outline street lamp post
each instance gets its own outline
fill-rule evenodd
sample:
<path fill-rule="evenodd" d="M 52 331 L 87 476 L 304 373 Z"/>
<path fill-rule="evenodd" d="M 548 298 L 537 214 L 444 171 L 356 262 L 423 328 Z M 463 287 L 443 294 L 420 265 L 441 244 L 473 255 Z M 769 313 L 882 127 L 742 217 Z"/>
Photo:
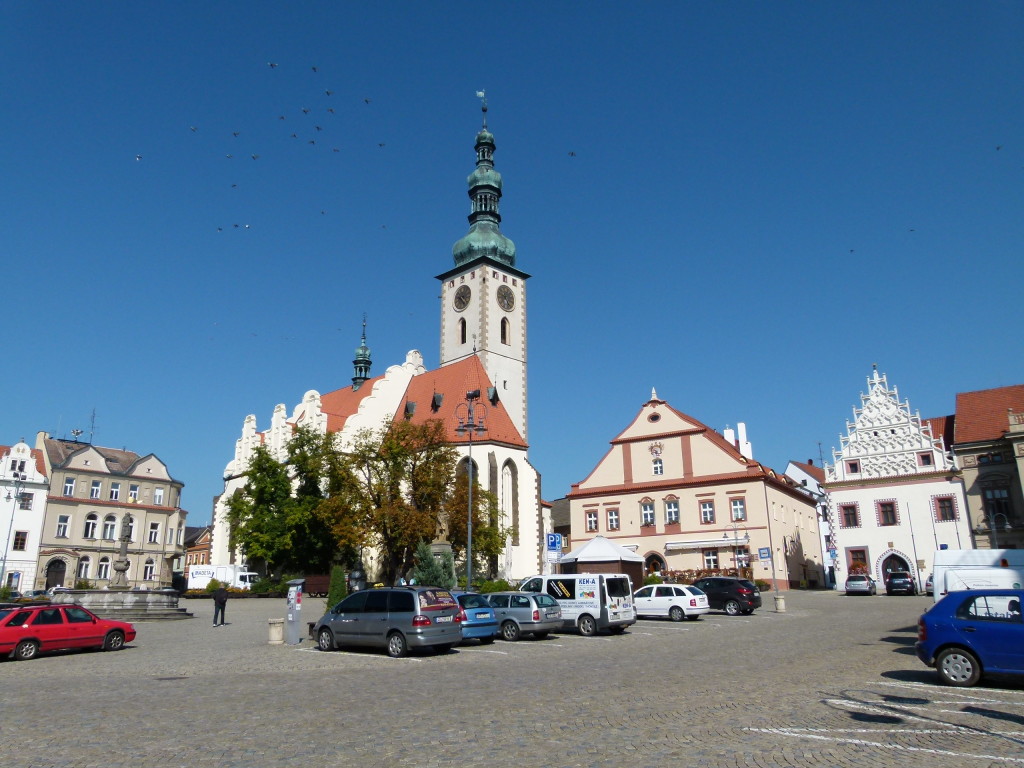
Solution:
<path fill-rule="evenodd" d="M 1002 517 L 1004 523 L 1003 530 L 1011 530 L 1012 528 L 1006 514 L 994 512 L 990 509 L 988 512 L 988 520 L 989 528 L 992 538 L 992 549 L 999 549 L 996 521 L 996 518 Z"/>
<path fill-rule="evenodd" d="M 473 435 L 486 433 L 484 422 L 486 415 L 486 406 L 477 402 L 480 397 L 480 389 L 466 392 L 466 401 L 456 406 L 456 416 L 459 423 L 455 430 L 457 434 L 468 436 L 468 503 L 466 556 L 467 564 L 467 574 L 466 589 L 471 591 L 472 573 L 472 527 L 473 505 L 473 472 L 472 449 Z M 477 418 L 476 408 L 480 408 L 482 411 Z"/>
<path fill-rule="evenodd" d="M 730 541 L 729 531 L 732 530 L 733 561 L 737 571 L 737 576 L 740 576 L 740 570 L 741 565 L 738 553 L 738 548 L 741 541 L 748 547 L 750 539 L 749 533 L 745 527 L 737 524 L 726 525 L 723 535 L 723 540 Z M 742 540 L 739 536 L 739 530 L 745 531 Z M 749 551 L 747 557 L 747 563 L 749 563 Z M 744 563 L 743 567 L 747 567 Z"/>
<path fill-rule="evenodd" d="M 13 528 L 13 521 L 23 494 L 25 485 L 25 474 L 18 472 L 13 472 L 13 496 L 9 488 L 6 498 L 7 501 L 13 501 L 6 540 L 2 560 L 0 563 L 0 588 L 6 585 L 6 566 L 10 545 L 10 541 Z"/>

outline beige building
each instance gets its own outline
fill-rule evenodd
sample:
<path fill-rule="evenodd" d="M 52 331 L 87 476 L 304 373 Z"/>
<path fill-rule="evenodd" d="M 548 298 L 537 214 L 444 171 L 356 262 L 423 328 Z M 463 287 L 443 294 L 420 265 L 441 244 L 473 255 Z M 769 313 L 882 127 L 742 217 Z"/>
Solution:
<path fill-rule="evenodd" d="M 100 588 L 106 586 L 114 574 L 112 566 L 118 555 L 122 525 L 127 524 L 130 535 L 128 581 L 130 586 L 153 589 L 171 586 L 173 561 L 184 554 L 184 530 L 186 514 L 180 507 L 181 482 L 174 480 L 163 463 L 153 454 L 142 456 L 129 451 L 106 448 L 72 440 L 52 439 L 45 431 L 37 434 L 36 447 L 42 454 L 50 486 L 42 532 L 34 588 L 41 589 L 57 586 L 70 587 L 83 579 Z"/>
<path fill-rule="evenodd" d="M 957 394 L 956 405 L 953 451 L 962 470 L 971 530 L 975 548 L 1024 548 L 1024 398 L 1024 385 L 1011 386 Z"/>
<path fill-rule="evenodd" d="M 572 547 L 599 534 L 644 557 L 646 572 L 676 571 L 729 572 L 736 570 L 784 589 L 805 584 L 812 587 L 824 585 L 821 548 L 815 502 L 794 481 L 744 455 L 734 442 L 653 395 L 623 432 L 613 439 L 609 450 L 586 479 L 574 485 L 568 495 Z M 751 452 L 741 433 L 739 444 Z"/>

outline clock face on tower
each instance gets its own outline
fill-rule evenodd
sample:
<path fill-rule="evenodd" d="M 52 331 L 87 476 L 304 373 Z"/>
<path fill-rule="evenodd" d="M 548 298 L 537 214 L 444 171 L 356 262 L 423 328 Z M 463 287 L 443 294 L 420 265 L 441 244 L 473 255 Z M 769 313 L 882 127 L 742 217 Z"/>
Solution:
<path fill-rule="evenodd" d="M 500 307 L 506 311 L 511 311 L 515 304 L 515 296 L 511 289 L 504 285 L 503 285 L 498 288 L 497 295 L 497 299 Z"/>
<path fill-rule="evenodd" d="M 468 306 L 471 295 L 471 290 L 469 286 L 465 285 L 461 285 L 455 292 L 453 304 L 455 309 L 458 311 L 462 311 Z"/>

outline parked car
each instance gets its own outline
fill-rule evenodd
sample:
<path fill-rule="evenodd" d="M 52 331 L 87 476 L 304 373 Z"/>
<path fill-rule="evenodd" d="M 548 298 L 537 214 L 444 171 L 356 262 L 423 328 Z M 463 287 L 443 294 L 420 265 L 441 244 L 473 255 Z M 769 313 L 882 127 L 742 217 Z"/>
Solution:
<path fill-rule="evenodd" d="M 1024 589 L 987 589 L 951 592 L 933 605 L 918 621 L 918 639 L 915 646 L 918 657 L 925 665 L 935 668 L 941 682 L 955 686 L 973 686 L 986 674 L 1024 675 L 1024 623 L 1021 613 Z"/>
<path fill-rule="evenodd" d="M 929 573 L 925 583 L 925 593 L 929 596 L 933 596 L 934 589 L 933 582 L 933 573 Z"/>
<path fill-rule="evenodd" d="M 903 571 L 894 571 L 887 574 L 885 583 L 887 595 L 900 594 L 917 595 L 917 588 L 915 578 L 911 573 Z"/>
<path fill-rule="evenodd" d="M 101 648 L 108 651 L 120 650 L 126 643 L 134 641 L 136 634 L 134 626 L 130 623 L 100 618 L 83 607 L 71 605 L 52 606 L 47 604 L 36 605 L 10 606 L 0 609 L 0 654 L 6 654 L 17 660 L 29 660 L 44 652 L 81 648 Z"/>
<path fill-rule="evenodd" d="M 693 585 L 706 594 L 710 609 L 723 610 L 730 615 L 751 614 L 763 604 L 759 588 L 750 580 L 734 577 L 713 576 L 697 580 Z"/>
<path fill-rule="evenodd" d="M 674 621 L 680 621 L 684 619 L 695 620 L 710 610 L 708 596 L 695 586 L 666 584 L 645 586 L 634 593 L 634 606 L 638 616 L 652 616 L 667 617 Z"/>
<path fill-rule="evenodd" d="M 562 627 L 562 611 L 557 601 L 549 595 L 541 593 L 495 592 L 487 595 L 488 601 L 492 607 L 499 623 L 501 636 L 506 641 L 516 641 L 524 634 L 531 634 L 538 639 L 542 639 L 552 632 Z"/>
<path fill-rule="evenodd" d="M 460 610 L 458 602 L 449 590 L 435 587 L 411 586 L 364 590 L 353 593 L 337 604 L 314 624 L 313 634 L 321 651 L 331 651 L 342 646 L 367 646 L 385 649 L 388 655 L 394 658 L 407 656 L 410 649 L 430 648 L 437 652 L 447 652 L 462 640 L 462 632 L 457 618 Z"/>
<path fill-rule="evenodd" d="M 472 639 L 479 639 L 481 644 L 492 644 L 499 630 L 498 622 L 493 609 L 484 595 L 468 592 L 454 593 L 461 609 L 458 615 L 463 640 Z"/>
<path fill-rule="evenodd" d="M 845 586 L 845 591 L 847 595 L 873 595 L 877 594 L 877 588 L 876 583 L 873 578 L 865 574 L 852 574 L 846 579 Z"/>

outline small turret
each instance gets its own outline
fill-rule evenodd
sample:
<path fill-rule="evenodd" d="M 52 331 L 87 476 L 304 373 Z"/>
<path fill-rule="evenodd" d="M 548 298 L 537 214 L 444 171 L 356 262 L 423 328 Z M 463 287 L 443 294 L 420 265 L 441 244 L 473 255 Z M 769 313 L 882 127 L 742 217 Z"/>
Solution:
<path fill-rule="evenodd" d="M 354 370 L 354 375 L 352 379 L 353 385 L 353 390 L 358 390 L 362 384 L 369 378 L 370 370 L 372 364 L 370 355 L 371 351 L 366 344 L 366 317 L 364 313 L 362 328 L 361 344 L 355 351 L 355 359 L 353 360 Z"/>

